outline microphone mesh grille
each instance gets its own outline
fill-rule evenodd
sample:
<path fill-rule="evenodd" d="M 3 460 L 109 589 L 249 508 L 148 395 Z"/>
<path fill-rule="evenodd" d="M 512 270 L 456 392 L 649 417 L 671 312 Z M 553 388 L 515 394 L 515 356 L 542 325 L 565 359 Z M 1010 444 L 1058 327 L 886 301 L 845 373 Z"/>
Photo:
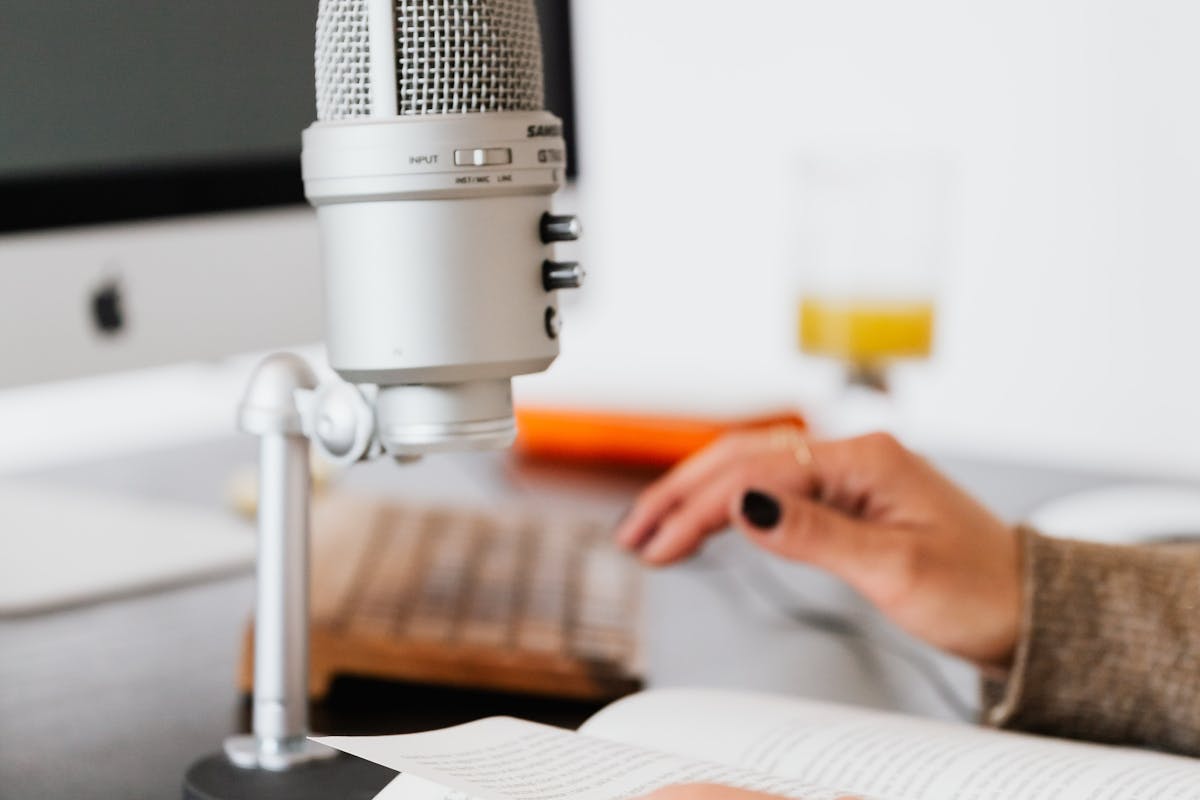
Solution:
<path fill-rule="evenodd" d="M 541 110 L 544 106 L 543 66 L 540 34 L 534 0 L 395 0 L 393 5 L 395 33 L 397 111 L 402 115 Z M 367 0 L 321 0 L 318 14 L 316 59 L 318 119 L 332 120 L 371 115 L 370 57 Z"/>
<path fill-rule="evenodd" d="M 466 112 L 539 110 L 544 107 L 542 53 L 537 17 L 532 0 L 402 0 L 397 5 L 398 106 L 401 114 L 441 114 Z"/>
<path fill-rule="evenodd" d="M 367 0 L 320 0 L 317 20 L 315 56 L 317 118 L 323 121 L 370 115 L 371 110 L 369 34 Z"/>

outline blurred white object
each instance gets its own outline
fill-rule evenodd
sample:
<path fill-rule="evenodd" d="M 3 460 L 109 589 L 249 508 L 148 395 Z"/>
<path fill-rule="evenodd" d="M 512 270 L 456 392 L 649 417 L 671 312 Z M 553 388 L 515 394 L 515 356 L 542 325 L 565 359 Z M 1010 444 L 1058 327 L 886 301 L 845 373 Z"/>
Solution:
<path fill-rule="evenodd" d="M 0 512 L 5 522 L 5 535 L 0 537 L 0 617 L 34 613 L 251 570 L 254 561 L 256 544 L 252 526 L 229 513 L 73 489 L 27 484 L 6 483 L 0 486 Z"/>
<path fill-rule="evenodd" d="M 1064 496 L 1044 504 L 1029 515 L 1028 523 L 1048 535 L 1112 544 L 1146 543 L 1186 539 L 1200 540 L 1200 488 L 1165 484 L 1127 484 L 1086 490 Z"/>

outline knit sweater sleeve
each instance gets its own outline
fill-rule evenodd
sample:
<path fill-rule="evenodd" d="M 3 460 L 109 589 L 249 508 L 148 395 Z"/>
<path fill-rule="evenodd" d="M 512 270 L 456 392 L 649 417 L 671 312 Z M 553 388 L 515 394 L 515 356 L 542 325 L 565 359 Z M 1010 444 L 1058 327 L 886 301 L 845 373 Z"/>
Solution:
<path fill-rule="evenodd" d="M 1050 538 L 1022 528 L 1024 583 L 1023 627 L 1013 667 L 1005 679 L 984 679 L 984 721 L 994 726 L 1100 742 L 1145 746 L 1195 756 L 1200 755 L 1200 547 L 1189 545 L 1155 546 L 1108 546 Z"/>

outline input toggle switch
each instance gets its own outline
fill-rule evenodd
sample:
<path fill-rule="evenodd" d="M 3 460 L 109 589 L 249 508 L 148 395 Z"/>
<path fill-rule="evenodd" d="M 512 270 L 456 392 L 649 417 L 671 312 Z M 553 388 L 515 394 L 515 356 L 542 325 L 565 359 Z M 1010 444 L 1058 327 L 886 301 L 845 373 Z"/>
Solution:
<path fill-rule="evenodd" d="M 543 263 L 542 274 L 542 281 L 544 289 L 548 292 L 563 289 L 581 288 L 586 274 L 582 267 L 577 262 L 556 262 L 547 260 Z"/>
<path fill-rule="evenodd" d="M 454 157 L 456 166 L 482 167 L 512 165 L 513 158 L 511 148 L 477 148 L 455 150 Z"/>
<path fill-rule="evenodd" d="M 577 217 L 573 215 L 556 215 L 547 213 L 542 216 L 540 228 L 542 241 L 547 244 L 574 241 L 578 240 L 582 234 L 582 227 Z"/>

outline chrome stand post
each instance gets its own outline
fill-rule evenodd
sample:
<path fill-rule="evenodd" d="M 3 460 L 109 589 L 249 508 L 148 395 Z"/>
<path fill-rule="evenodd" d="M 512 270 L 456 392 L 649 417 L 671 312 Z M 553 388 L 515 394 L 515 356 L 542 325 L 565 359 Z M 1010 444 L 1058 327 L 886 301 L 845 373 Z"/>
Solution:
<path fill-rule="evenodd" d="M 310 465 L 309 446 L 297 400 L 297 392 L 316 390 L 317 379 L 305 362 L 295 356 L 279 355 L 267 359 L 256 371 L 239 412 L 239 428 L 260 437 L 257 584 L 254 654 L 253 735 L 228 738 L 224 746 L 227 757 L 239 767 L 285 770 L 310 760 L 334 757 L 335 751 L 308 740 L 308 622 Z"/>
<path fill-rule="evenodd" d="M 252 735 L 227 738 L 223 753 L 194 764 L 185 781 L 184 797 L 193 800 L 293 799 L 371 797 L 394 777 L 395 772 L 346 756 L 308 739 L 309 605 L 309 515 L 311 495 L 309 437 L 315 427 L 321 440 L 332 438 L 346 460 L 356 460 L 367 452 L 372 427 L 364 416 L 372 413 L 354 388 L 343 384 L 320 394 L 316 377 L 303 360 L 287 353 L 269 357 L 256 369 L 238 414 L 239 428 L 260 438 L 257 585 Z M 361 451 L 349 451 L 361 441 Z M 333 399 L 321 404 L 320 395 Z"/>

